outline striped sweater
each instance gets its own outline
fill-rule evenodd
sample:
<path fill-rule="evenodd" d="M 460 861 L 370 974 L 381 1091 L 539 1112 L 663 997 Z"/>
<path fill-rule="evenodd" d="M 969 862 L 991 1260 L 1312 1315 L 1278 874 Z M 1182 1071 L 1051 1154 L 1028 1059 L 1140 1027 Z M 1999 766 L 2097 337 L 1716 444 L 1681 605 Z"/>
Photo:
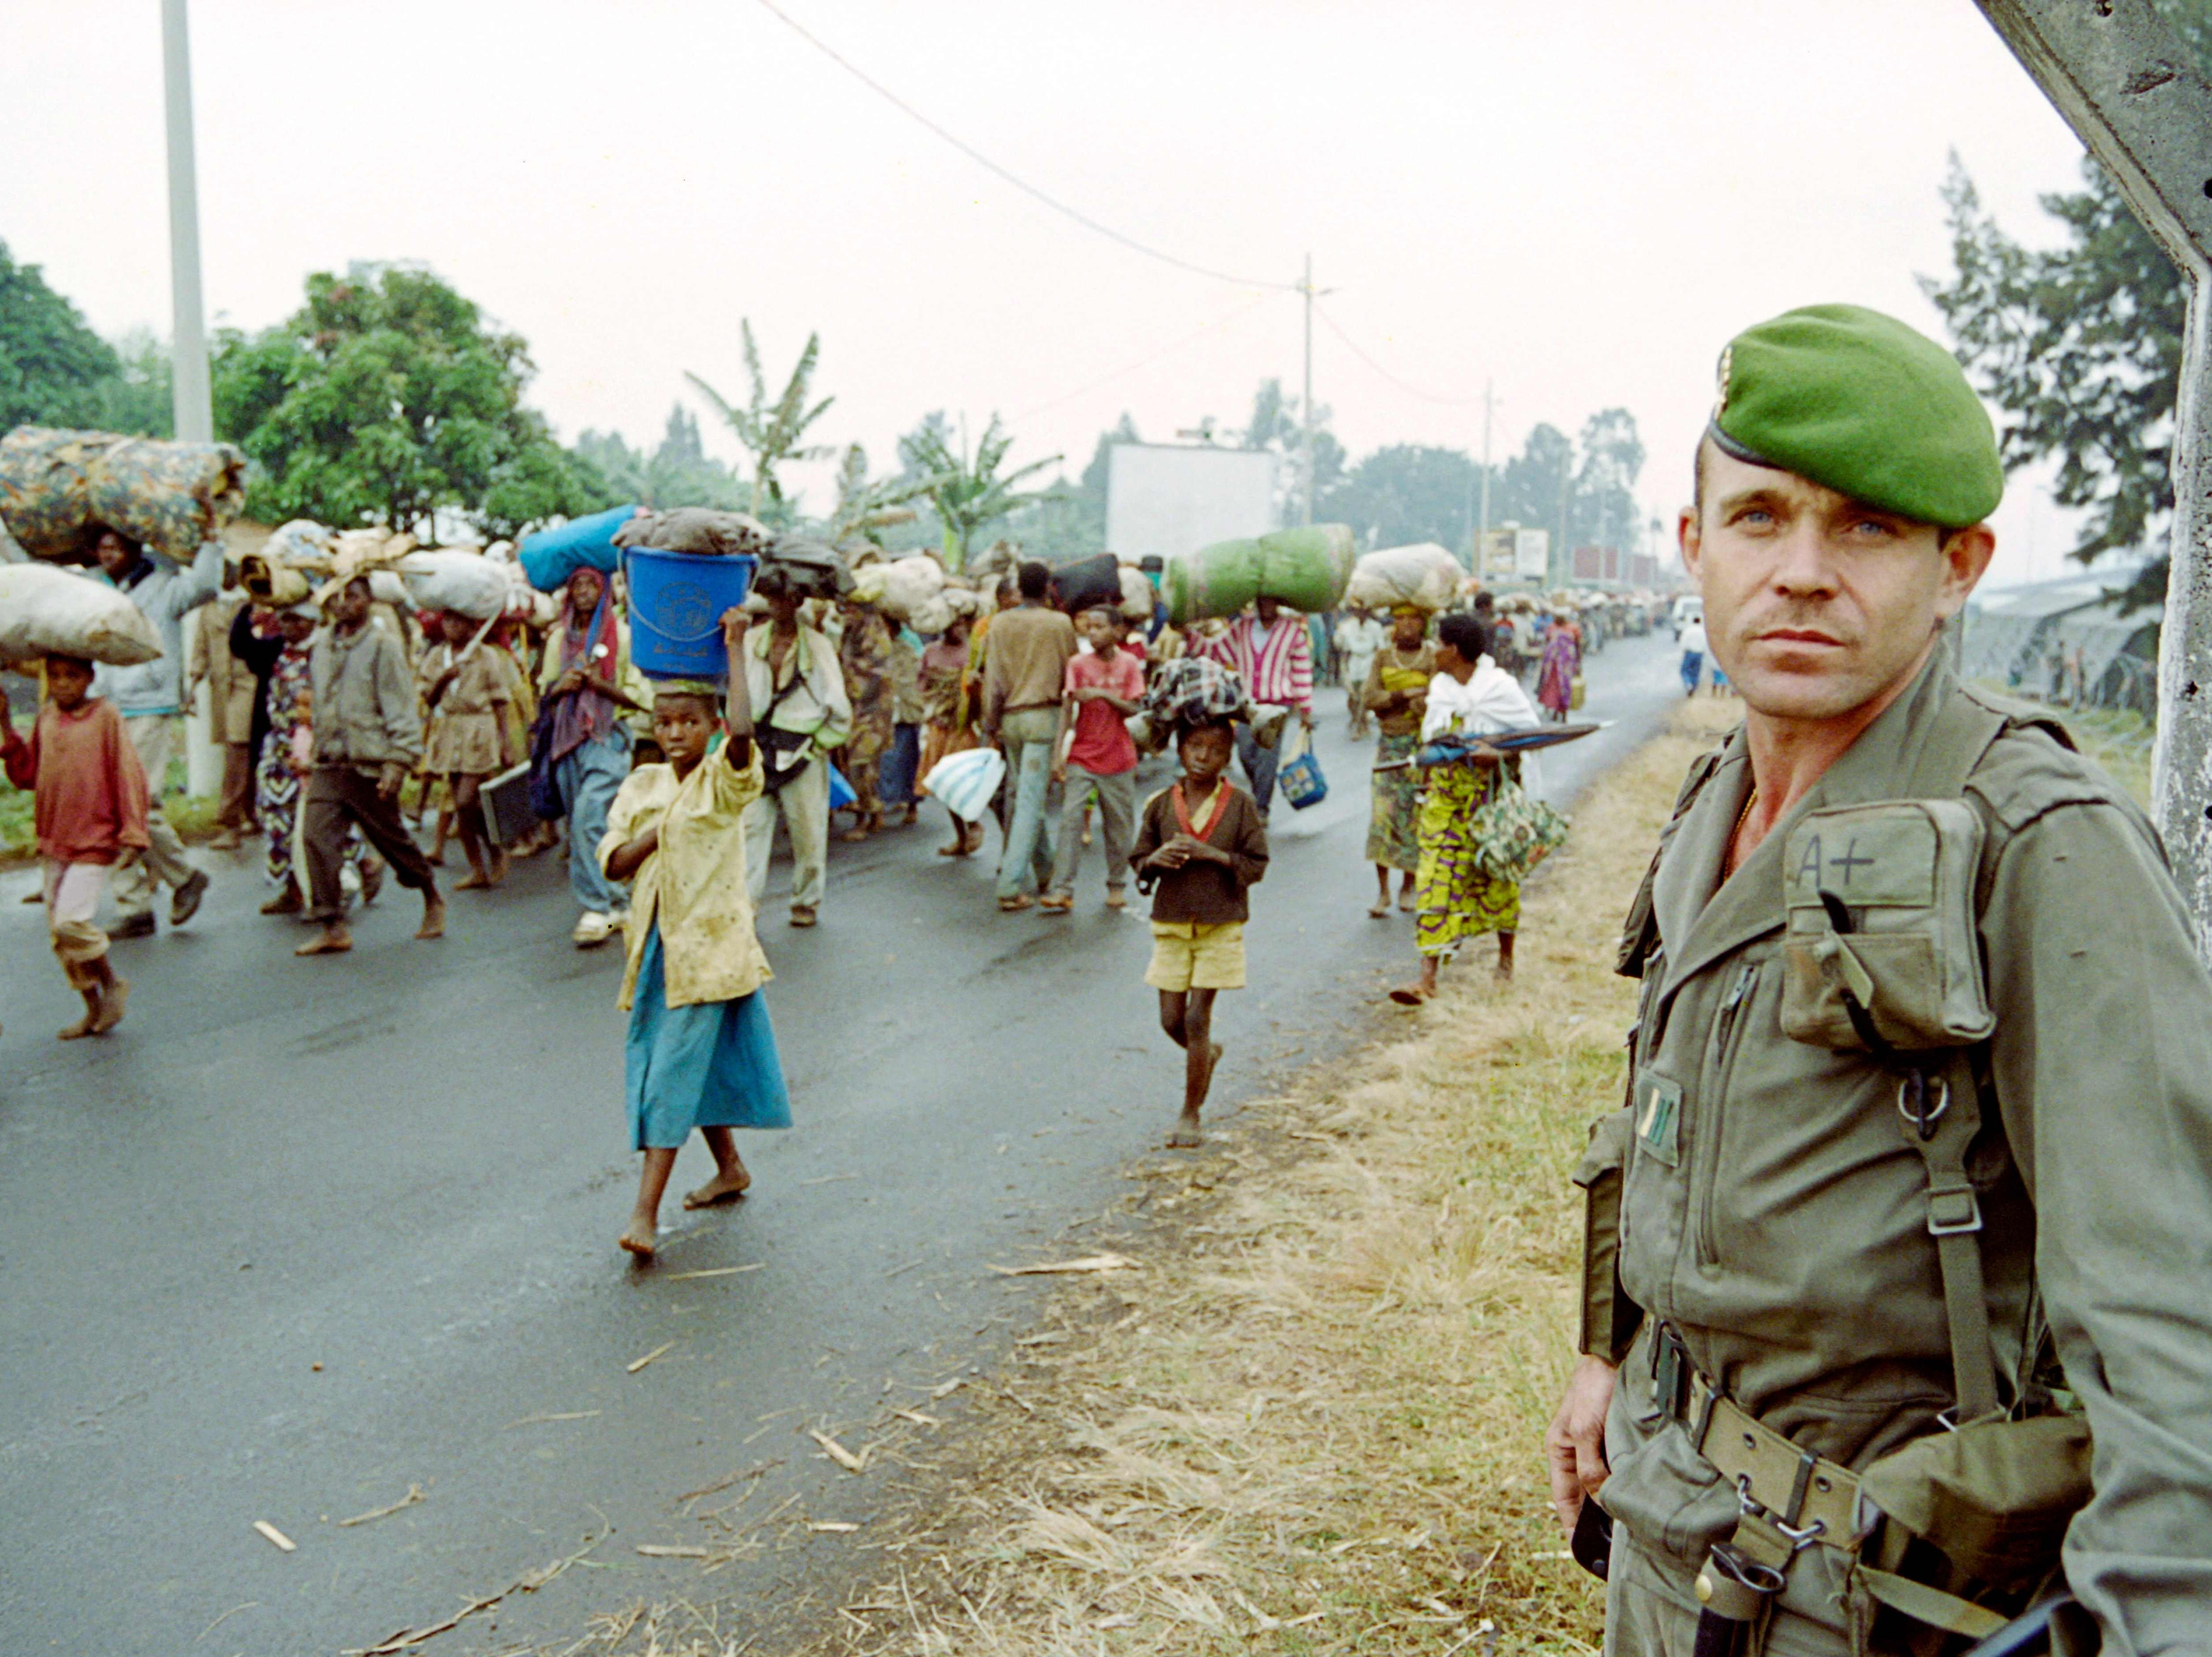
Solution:
<path fill-rule="evenodd" d="M 1309 629 L 1304 616 L 1287 610 L 1279 610 L 1276 623 L 1261 637 L 1256 616 L 1239 616 L 1219 638 L 1194 642 L 1189 653 L 1208 657 L 1239 674 L 1251 699 L 1255 702 L 1287 706 L 1302 712 L 1310 711 L 1313 681 Z"/>

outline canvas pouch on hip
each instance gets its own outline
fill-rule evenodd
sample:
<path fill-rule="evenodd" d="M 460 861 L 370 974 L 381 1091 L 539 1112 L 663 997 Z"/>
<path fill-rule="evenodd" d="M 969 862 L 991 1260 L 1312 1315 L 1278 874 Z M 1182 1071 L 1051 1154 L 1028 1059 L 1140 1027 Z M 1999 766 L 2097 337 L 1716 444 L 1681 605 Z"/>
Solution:
<path fill-rule="evenodd" d="M 1996 1025 L 1985 988 L 1975 919 L 1975 883 L 1984 842 L 1983 827 L 1972 807 L 1961 800 L 1921 799 L 1842 806 L 1811 812 L 1790 832 L 1784 852 L 1788 921 L 1781 1027 L 1793 1039 L 1832 1050 L 1914 1053 L 1970 1046 L 1988 1038 Z"/>

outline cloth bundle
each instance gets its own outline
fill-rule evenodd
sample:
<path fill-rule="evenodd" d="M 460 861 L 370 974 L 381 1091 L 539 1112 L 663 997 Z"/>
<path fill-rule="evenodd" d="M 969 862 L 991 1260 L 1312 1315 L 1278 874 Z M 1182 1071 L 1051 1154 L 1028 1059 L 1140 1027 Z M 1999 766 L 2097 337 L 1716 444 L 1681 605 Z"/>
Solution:
<path fill-rule="evenodd" d="M 100 580 L 47 564 L 0 564 L 0 664 L 25 660 L 53 652 L 118 666 L 131 666 L 156 660 L 164 654 L 162 641 L 151 622 L 125 593 Z"/>
<path fill-rule="evenodd" d="M 1144 710 L 1156 724 L 1168 725 L 1203 719 L 1243 717 L 1249 703 L 1246 687 L 1236 671 L 1210 659 L 1185 656 L 1166 663 L 1145 696 Z"/>
<path fill-rule="evenodd" d="M 924 553 L 871 563 L 855 572 L 851 596 L 858 601 L 874 604 L 896 620 L 914 621 L 917 614 L 941 595 L 946 586 L 945 572 L 938 560 Z M 923 628 L 917 622 L 918 631 L 943 631 L 943 626 Z"/>
<path fill-rule="evenodd" d="M 1350 526 L 1333 524 L 1272 531 L 1258 537 L 1218 543 L 1170 561 L 1164 586 L 1172 622 L 1180 628 L 1195 620 L 1231 618 L 1258 598 L 1268 598 L 1304 615 L 1318 614 L 1334 609 L 1344 595 L 1354 568 L 1356 541 Z"/>
<path fill-rule="evenodd" d="M 853 591 L 854 579 L 842 555 L 825 542 L 809 537 L 787 534 L 776 536 L 766 549 L 755 585 L 756 590 L 764 593 L 787 592 L 795 598 L 834 600 Z"/>
<path fill-rule="evenodd" d="M 396 570 L 404 585 L 407 598 L 417 610 L 450 611 L 480 622 L 506 612 L 510 606 L 512 586 L 507 568 L 471 549 L 411 549 L 397 561 Z"/>
<path fill-rule="evenodd" d="M 33 557 L 56 561 L 88 561 L 100 530 L 110 527 L 182 562 L 190 562 L 201 545 L 236 517 L 244 501 L 246 458 L 235 446 L 222 443 L 190 443 L 25 426 L 0 439 L 0 516 L 19 544 Z"/>
<path fill-rule="evenodd" d="M 1119 572 L 1121 592 L 1120 611 L 1125 620 L 1134 622 L 1149 622 L 1154 613 L 1156 595 L 1150 580 L 1141 569 L 1133 565 L 1123 564 Z"/>
<path fill-rule="evenodd" d="M 611 540 L 614 548 L 640 547 L 652 549 L 714 555 L 747 555 L 760 556 L 768 552 L 772 537 L 763 524 L 746 513 L 703 507 L 681 507 L 661 512 L 641 511 L 615 529 Z"/>
<path fill-rule="evenodd" d="M 1465 570 L 1447 549 L 1431 542 L 1373 551 L 1357 559 L 1345 596 L 1352 604 L 1382 610 L 1403 604 L 1433 612 L 1447 608 L 1459 590 Z"/>

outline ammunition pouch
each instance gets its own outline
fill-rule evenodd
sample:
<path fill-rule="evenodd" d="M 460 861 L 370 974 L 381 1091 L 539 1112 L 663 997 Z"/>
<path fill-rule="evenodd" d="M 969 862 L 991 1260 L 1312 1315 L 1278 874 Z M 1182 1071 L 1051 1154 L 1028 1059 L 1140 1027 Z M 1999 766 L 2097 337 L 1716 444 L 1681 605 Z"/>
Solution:
<path fill-rule="evenodd" d="M 1916 799 L 1838 807 L 1810 812 L 1790 834 L 1784 850 L 1788 913 L 1781 1026 L 1792 1039 L 1834 1050 L 1893 1054 L 1960 1047 L 1984 1041 L 1994 1029 L 1977 932 L 1976 883 L 1984 842 L 1984 826 L 1972 806 L 1958 799 Z"/>
<path fill-rule="evenodd" d="M 1945 1635 L 1986 1638 L 2060 1580 L 2060 1551 L 2068 1525 L 2091 1497 L 2091 1437 L 2087 1422 L 2075 1416 L 2055 1415 L 2016 1421 L 1985 1421 L 1922 1438 L 1869 1466 L 1860 1475 L 1860 1510 L 1866 1527 L 1851 1568 L 1847 1591 L 1858 1650 L 1872 1650 L 1886 1611 L 1920 1626 L 1909 1650 L 1940 1650 Z"/>

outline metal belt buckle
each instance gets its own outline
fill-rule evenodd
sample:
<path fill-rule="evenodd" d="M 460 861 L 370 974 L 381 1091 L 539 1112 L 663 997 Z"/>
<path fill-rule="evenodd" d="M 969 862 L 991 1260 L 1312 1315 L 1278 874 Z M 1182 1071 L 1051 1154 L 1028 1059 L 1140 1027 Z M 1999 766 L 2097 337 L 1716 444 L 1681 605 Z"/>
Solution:
<path fill-rule="evenodd" d="M 1801 1472 L 1797 1493 L 1793 1498 L 1793 1512 L 1786 1520 L 1751 1495 L 1751 1481 L 1748 1474 L 1738 1474 L 1735 1483 L 1741 1512 L 1771 1527 L 1790 1544 L 1792 1558 L 1826 1534 L 1826 1521 L 1817 1520 L 1807 1527 L 1796 1526 L 1794 1505 L 1802 1499 L 1805 1475 Z M 1807 1453 L 1808 1468 L 1813 1458 Z"/>

